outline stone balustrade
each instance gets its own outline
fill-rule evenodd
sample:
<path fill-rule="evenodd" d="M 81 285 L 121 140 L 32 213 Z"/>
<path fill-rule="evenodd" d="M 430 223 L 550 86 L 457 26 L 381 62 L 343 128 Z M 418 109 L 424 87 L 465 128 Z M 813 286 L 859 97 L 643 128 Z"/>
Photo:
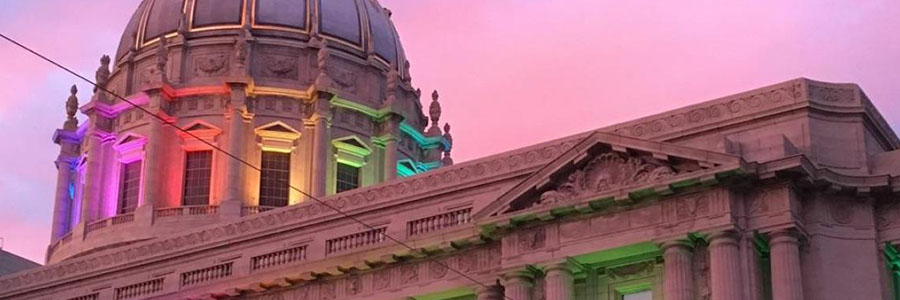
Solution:
<path fill-rule="evenodd" d="M 119 300 L 135 298 L 146 296 L 162 291 L 164 286 L 164 278 L 159 278 L 139 283 L 115 289 L 115 299 Z"/>
<path fill-rule="evenodd" d="M 360 247 L 376 244 L 386 241 L 386 228 L 378 228 L 344 236 L 332 239 L 326 240 L 326 255 L 337 253 Z"/>
<path fill-rule="evenodd" d="M 243 206 L 241 214 L 242 216 L 246 216 L 253 215 L 273 210 L 278 208 L 279 207 L 265 206 Z"/>
<path fill-rule="evenodd" d="M 207 206 L 184 206 L 178 207 L 157 209 L 155 214 L 157 218 L 161 218 L 177 216 L 194 215 L 214 215 L 218 213 L 218 206 Z"/>
<path fill-rule="evenodd" d="M 407 229 L 408 236 L 418 235 L 440 230 L 446 228 L 469 223 L 472 219 L 472 208 L 465 208 L 423 218 L 408 222 Z"/>
<path fill-rule="evenodd" d="M 231 276 L 233 269 L 233 263 L 227 263 L 205 268 L 195 270 L 187 272 L 181 274 L 181 286 L 187 286 L 197 284 L 214 280 Z"/>
<path fill-rule="evenodd" d="M 251 258 L 251 271 L 254 271 L 282 265 L 298 261 L 306 260 L 307 250 L 307 246 L 301 246 L 257 256 Z"/>

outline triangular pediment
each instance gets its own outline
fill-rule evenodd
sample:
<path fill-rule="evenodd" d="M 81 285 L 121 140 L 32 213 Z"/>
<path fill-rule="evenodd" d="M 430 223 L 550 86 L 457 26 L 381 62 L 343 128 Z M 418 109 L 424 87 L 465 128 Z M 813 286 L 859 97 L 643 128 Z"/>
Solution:
<path fill-rule="evenodd" d="M 607 133 L 595 132 L 512 188 L 476 214 L 475 219 L 540 207 L 554 207 L 601 197 L 617 196 L 638 190 L 659 187 L 667 187 L 672 183 L 705 176 L 726 170 L 733 170 L 742 166 L 743 162 L 740 157 L 731 155 L 685 147 L 661 142 L 642 140 Z"/>

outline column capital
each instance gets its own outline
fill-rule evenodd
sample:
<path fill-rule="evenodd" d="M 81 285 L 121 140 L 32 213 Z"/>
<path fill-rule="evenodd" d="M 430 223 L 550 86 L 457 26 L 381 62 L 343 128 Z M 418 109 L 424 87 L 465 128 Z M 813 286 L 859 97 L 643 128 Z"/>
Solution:
<path fill-rule="evenodd" d="M 524 268 L 520 270 L 509 271 L 501 275 L 504 282 L 524 282 L 531 283 L 535 276 L 532 272 Z"/>
<path fill-rule="evenodd" d="M 479 285 L 474 288 L 478 300 L 498 300 L 503 299 L 504 292 L 503 287 L 497 284 L 489 284 L 487 285 Z"/>
<path fill-rule="evenodd" d="M 803 236 L 797 229 L 793 228 L 787 228 L 768 233 L 769 241 L 770 246 L 775 244 L 788 243 L 799 245 Z"/>
<path fill-rule="evenodd" d="M 715 247 L 721 245 L 733 245 L 737 246 L 740 235 L 737 231 L 733 230 L 724 230 L 711 233 L 708 237 L 710 247 Z"/>
<path fill-rule="evenodd" d="M 674 239 L 669 239 L 657 241 L 657 243 L 664 252 L 670 249 L 691 251 L 695 247 L 694 242 L 686 238 L 676 238 L 678 239 L 672 238 Z"/>
<path fill-rule="evenodd" d="M 549 263 L 543 265 L 546 273 L 557 272 L 564 272 L 570 274 L 574 273 L 572 272 L 573 267 L 572 264 L 567 260 L 563 260 L 565 261 L 560 261 Z"/>

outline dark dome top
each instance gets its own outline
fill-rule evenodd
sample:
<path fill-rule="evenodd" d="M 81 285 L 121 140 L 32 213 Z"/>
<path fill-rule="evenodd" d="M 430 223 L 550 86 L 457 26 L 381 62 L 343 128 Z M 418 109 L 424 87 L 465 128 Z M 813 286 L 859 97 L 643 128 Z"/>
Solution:
<path fill-rule="evenodd" d="M 401 69 L 406 60 L 393 24 L 390 19 L 390 11 L 381 7 L 376 0 L 143 0 L 129 22 L 123 35 L 116 57 L 120 58 L 133 48 L 137 49 L 154 42 L 161 35 L 176 35 L 183 22 L 190 24 L 185 29 L 192 33 L 211 32 L 239 29 L 248 22 L 255 33 L 269 33 L 280 36 L 305 39 L 313 28 L 313 22 L 318 22 L 319 33 L 330 40 L 333 47 L 363 55 L 370 51 L 390 64 L 397 62 Z"/>

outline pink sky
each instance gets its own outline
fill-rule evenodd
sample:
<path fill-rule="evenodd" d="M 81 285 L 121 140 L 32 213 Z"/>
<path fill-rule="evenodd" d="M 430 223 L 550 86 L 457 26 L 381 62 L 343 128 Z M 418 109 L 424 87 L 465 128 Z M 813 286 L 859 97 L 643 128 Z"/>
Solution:
<path fill-rule="evenodd" d="M 826 81 L 859 83 L 893 126 L 900 123 L 900 1 L 728 1 L 631 1 L 568 0 L 380 0 L 391 11 L 412 66 L 413 84 L 427 91 L 439 89 L 444 110 L 444 120 L 452 123 L 455 142 L 453 157 L 459 162 L 799 77 Z M 62 124 L 68 87 L 77 82 L 82 100 L 89 98 L 88 85 L 0 41 L 0 128 L 5 142 L 0 145 L 0 237 L 5 238 L 5 249 L 42 263 L 49 237 L 55 170 L 52 162 L 59 150 L 50 139 L 54 129 Z M 90 78 L 101 54 L 114 54 L 123 27 L 139 0 L 0 0 L 0 31 L 38 49 Z"/>

